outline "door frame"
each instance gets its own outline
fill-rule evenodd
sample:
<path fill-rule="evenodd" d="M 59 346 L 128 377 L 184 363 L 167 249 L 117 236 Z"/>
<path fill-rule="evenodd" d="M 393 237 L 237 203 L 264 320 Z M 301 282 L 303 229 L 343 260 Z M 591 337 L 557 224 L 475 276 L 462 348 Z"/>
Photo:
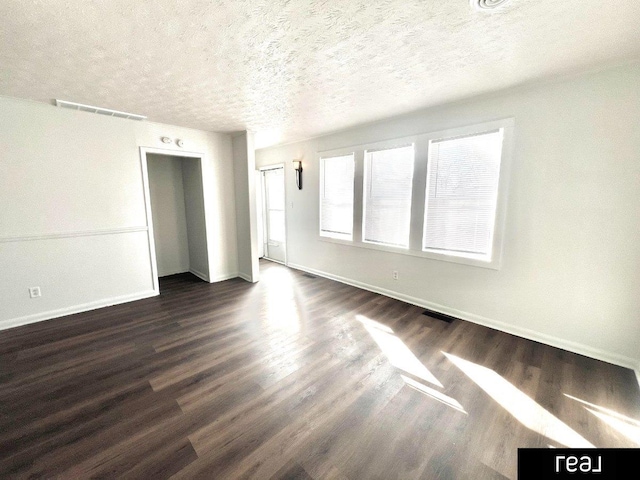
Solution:
<path fill-rule="evenodd" d="M 211 283 L 208 237 L 209 228 L 207 222 L 204 180 L 204 164 L 206 157 L 205 153 L 197 152 L 178 151 L 153 147 L 139 147 L 142 174 L 145 209 L 149 250 L 153 289 L 156 294 L 159 294 L 159 285 L 156 253 L 154 233 L 148 172 L 148 154 L 154 154 L 178 157 L 194 158 L 199 159 L 203 197 L 204 218 L 205 226 L 205 236 L 204 241 L 207 251 L 207 269 L 206 276 L 192 272 L 203 280 Z"/>
<path fill-rule="evenodd" d="M 271 261 L 285 265 L 288 265 L 288 255 L 289 237 L 287 217 L 287 190 L 286 186 L 287 178 L 285 164 L 284 162 L 260 167 L 259 170 L 261 179 L 260 183 L 262 202 L 261 208 L 263 215 L 263 242 L 267 247 L 264 258 Z M 270 258 L 266 254 L 268 251 L 268 246 L 267 211 L 265 191 L 265 178 L 264 171 L 281 169 L 283 170 L 284 204 L 285 242 L 284 254 L 285 258 L 284 262 Z"/>

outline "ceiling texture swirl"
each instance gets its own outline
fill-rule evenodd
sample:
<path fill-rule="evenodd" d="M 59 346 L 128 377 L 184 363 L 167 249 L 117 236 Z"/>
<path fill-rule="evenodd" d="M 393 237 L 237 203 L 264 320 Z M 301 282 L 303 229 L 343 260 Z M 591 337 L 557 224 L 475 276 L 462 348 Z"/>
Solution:
<path fill-rule="evenodd" d="M 73 0 L 3 0 L 0 4 L 0 94 L 50 103 L 56 98 L 144 115 L 151 121 L 221 132 L 251 130 L 257 133 L 258 147 L 303 139 L 423 108 L 529 83 L 640 59 L 640 1 L 604 2 L 597 0 L 513 0 L 490 12 L 475 9 L 469 0 L 305 0 L 245 0 L 223 1 L 187 0 L 113 0 L 104 2 Z"/>

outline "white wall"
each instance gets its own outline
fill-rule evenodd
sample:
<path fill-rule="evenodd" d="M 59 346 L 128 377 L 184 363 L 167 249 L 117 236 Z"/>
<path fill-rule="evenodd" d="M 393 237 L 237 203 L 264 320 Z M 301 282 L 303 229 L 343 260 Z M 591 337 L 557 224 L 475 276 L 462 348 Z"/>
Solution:
<path fill-rule="evenodd" d="M 296 189 L 292 167 L 286 169 L 288 240 L 288 260 L 292 266 L 334 278 L 516 334 L 636 369 L 640 362 L 640 163 L 640 64 L 635 64 L 527 88 L 519 89 L 426 110 L 299 143 L 256 151 L 257 167 L 281 162 L 285 159 L 303 158 L 304 189 Z M 512 166 L 502 267 L 499 271 L 321 241 L 318 234 L 318 152 L 509 117 L 515 117 L 515 155 Z M 399 270 L 400 280 L 392 280 L 391 270 Z"/>
<path fill-rule="evenodd" d="M 238 266 L 239 276 L 250 282 L 257 282 L 259 278 L 259 258 L 256 203 L 255 186 L 255 150 L 253 144 L 253 134 L 249 132 L 244 132 L 232 138 L 236 196 L 236 214 L 238 247 Z"/>
<path fill-rule="evenodd" d="M 186 218 L 186 226 L 188 234 L 189 270 L 201 278 L 205 279 L 209 279 L 207 233 L 206 224 L 206 217 L 204 207 L 204 193 L 202 185 L 201 159 L 181 157 L 182 172 L 182 176 L 184 188 L 184 198 Z"/>
<path fill-rule="evenodd" d="M 0 97 L 0 300 L 0 329 L 68 313 L 153 295 L 153 286 L 139 146 L 165 148 L 169 153 L 185 150 L 205 153 L 204 174 L 205 212 L 209 234 L 207 241 L 212 281 L 237 276 L 233 166 L 231 159 L 231 140 L 228 135 L 211 133 L 165 125 L 114 118 L 59 108 L 44 104 Z M 161 143 L 160 136 L 184 139 L 184 148 Z M 41 286 L 42 298 L 30 299 L 27 288 L 33 286 Z"/>
<path fill-rule="evenodd" d="M 189 271 L 190 264 L 189 253 L 189 242 L 185 204 L 185 192 L 183 181 L 182 159 L 178 157 L 148 154 L 147 159 L 151 207 L 153 219 L 153 230 L 157 263 L 158 276 L 160 277 Z"/>

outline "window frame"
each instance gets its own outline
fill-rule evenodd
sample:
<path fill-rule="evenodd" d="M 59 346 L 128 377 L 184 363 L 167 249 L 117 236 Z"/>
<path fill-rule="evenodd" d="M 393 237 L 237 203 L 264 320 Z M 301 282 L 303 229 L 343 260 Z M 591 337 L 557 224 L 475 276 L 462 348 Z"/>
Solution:
<path fill-rule="evenodd" d="M 447 253 L 423 248 L 426 229 L 425 219 L 427 206 L 426 200 L 428 196 L 429 150 L 427 150 L 426 167 L 427 171 L 425 179 L 425 191 L 422 209 L 422 224 L 420 244 L 420 249 L 422 256 L 433 259 L 499 270 L 501 266 L 508 195 L 508 190 L 513 141 L 514 118 L 508 118 L 464 127 L 449 129 L 428 134 L 426 143 L 476 135 L 502 129 L 503 133 L 501 156 L 493 231 L 491 258 L 487 260 L 484 255 L 449 251 Z"/>
<path fill-rule="evenodd" d="M 441 261 L 497 270 L 501 269 L 506 220 L 510 174 L 513 152 L 513 141 L 515 122 L 514 118 L 504 118 L 469 125 L 368 143 L 321 151 L 317 151 L 317 159 L 353 154 L 355 164 L 354 175 L 353 230 L 351 239 L 338 238 L 322 235 L 318 237 L 320 241 Z M 491 261 L 459 255 L 422 250 L 424 233 L 428 177 L 429 141 L 476 134 L 503 128 L 502 154 L 499 177 Z M 404 147 L 414 143 L 414 166 L 412 186 L 409 249 L 368 242 L 363 240 L 364 204 L 364 173 L 365 151 L 370 151 Z M 319 187 L 323 188 L 323 173 L 321 168 Z M 318 194 L 319 209 L 321 209 L 321 198 Z"/>

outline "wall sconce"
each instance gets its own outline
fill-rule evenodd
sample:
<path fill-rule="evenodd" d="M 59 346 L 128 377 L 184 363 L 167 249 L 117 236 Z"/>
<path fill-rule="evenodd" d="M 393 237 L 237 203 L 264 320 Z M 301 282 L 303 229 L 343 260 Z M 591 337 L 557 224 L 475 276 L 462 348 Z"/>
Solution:
<path fill-rule="evenodd" d="M 294 169 L 296 173 L 296 184 L 299 190 L 303 189 L 302 188 L 302 170 L 303 172 L 302 164 L 301 160 L 293 160 L 294 168 Z"/>

